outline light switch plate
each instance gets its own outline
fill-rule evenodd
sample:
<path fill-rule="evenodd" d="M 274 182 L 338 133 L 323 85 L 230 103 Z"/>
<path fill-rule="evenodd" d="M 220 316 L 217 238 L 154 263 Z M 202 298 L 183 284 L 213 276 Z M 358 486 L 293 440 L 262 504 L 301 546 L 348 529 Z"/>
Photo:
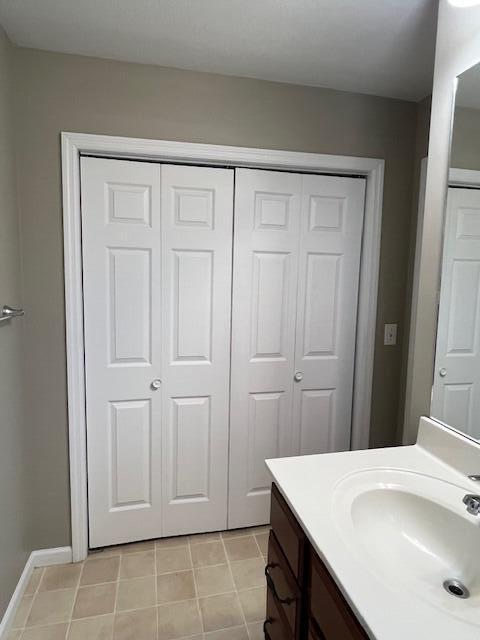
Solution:
<path fill-rule="evenodd" d="M 389 346 L 396 345 L 397 341 L 397 329 L 398 325 L 396 324 L 385 324 L 384 329 L 384 345 Z"/>

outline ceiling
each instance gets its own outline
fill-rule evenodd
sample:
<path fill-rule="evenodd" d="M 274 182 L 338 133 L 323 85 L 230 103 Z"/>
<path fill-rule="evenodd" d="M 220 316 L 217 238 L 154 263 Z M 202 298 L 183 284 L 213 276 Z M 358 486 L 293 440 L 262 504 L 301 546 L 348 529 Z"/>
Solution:
<path fill-rule="evenodd" d="M 128 61 L 323 87 L 419 101 L 431 92 L 436 24 L 436 0 L 0 0 L 0 21 L 12 41 L 20 46 Z"/>

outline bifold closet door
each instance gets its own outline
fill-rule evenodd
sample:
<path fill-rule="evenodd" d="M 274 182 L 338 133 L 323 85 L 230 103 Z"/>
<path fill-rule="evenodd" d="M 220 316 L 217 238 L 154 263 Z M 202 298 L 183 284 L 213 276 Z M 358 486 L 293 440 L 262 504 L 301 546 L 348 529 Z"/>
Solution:
<path fill-rule="evenodd" d="M 293 451 L 292 404 L 295 344 L 296 292 L 297 285 L 302 175 L 260 170 L 237 169 L 235 185 L 235 221 L 232 332 L 232 367 L 230 431 L 229 529 L 267 522 L 271 481 L 264 460 L 289 455 Z"/>
<path fill-rule="evenodd" d="M 165 295 L 162 313 L 164 327 L 162 352 L 164 356 L 164 443 L 163 447 L 164 519 L 163 535 L 226 529 L 227 522 L 231 297 L 234 171 L 226 169 L 162 165 L 162 183 L 161 187 L 163 291 Z"/>
<path fill-rule="evenodd" d="M 95 158 L 81 158 L 87 440 L 89 521 L 89 545 L 95 547 L 180 533 L 224 528 L 226 524 L 228 444 L 228 415 L 233 172 L 229 170 L 178 166 Z"/>
<path fill-rule="evenodd" d="M 350 450 L 358 295 L 365 195 L 365 179 L 347 177 L 304 175 L 302 179 L 302 204 L 297 301 L 297 314 L 295 348 L 295 366 L 293 400 L 294 455 Z"/>
<path fill-rule="evenodd" d="M 358 289 L 363 222 L 365 183 L 363 179 L 239 169 L 236 173 L 233 301 L 229 515 L 229 528 L 266 523 L 269 517 L 270 478 L 264 462 L 266 458 L 344 450 L 350 447 L 351 416 Z"/>
<path fill-rule="evenodd" d="M 89 546 L 95 547 L 159 536 L 162 526 L 161 437 L 162 391 L 153 392 L 151 384 L 161 373 L 161 309 L 162 305 L 160 235 L 160 165 L 96 158 L 81 158 L 84 312 L 89 524 Z"/>

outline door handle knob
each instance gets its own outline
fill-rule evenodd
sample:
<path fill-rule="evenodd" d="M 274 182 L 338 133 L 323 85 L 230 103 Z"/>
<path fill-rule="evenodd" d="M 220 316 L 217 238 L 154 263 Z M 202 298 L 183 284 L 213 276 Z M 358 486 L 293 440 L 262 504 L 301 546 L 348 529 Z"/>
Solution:
<path fill-rule="evenodd" d="M 439 370 L 439 374 L 441 377 L 445 377 L 447 374 L 447 370 L 446 368 L 442 368 Z"/>
<path fill-rule="evenodd" d="M 303 378 L 303 373 L 301 372 L 296 372 L 294 375 L 294 381 L 296 382 L 300 382 Z"/>
<path fill-rule="evenodd" d="M 157 390 L 161 387 L 162 381 L 159 379 L 154 379 L 151 383 L 151 387 L 153 390 Z"/>

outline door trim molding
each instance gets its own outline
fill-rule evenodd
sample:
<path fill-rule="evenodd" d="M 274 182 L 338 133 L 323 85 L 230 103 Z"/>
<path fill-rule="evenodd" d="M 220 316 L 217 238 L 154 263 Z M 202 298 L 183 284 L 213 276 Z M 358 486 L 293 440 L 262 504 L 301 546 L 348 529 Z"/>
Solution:
<path fill-rule="evenodd" d="M 360 276 L 352 416 L 351 449 L 368 448 L 370 426 L 371 396 L 373 373 L 382 215 L 384 159 L 377 159 L 181 142 L 62 132 L 61 136 L 63 211 L 67 380 L 72 546 L 74 562 L 84 560 L 88 551 L 88 524 L 84 352 L 80 188 L 80 155 L 85 154 L 107 157 L 150 160 L 158 162 L 180 162 L 184 164 L 209 164 L 234 167 L 245 167 L 361 176 L 366 178 L 365 213 Z"/>

